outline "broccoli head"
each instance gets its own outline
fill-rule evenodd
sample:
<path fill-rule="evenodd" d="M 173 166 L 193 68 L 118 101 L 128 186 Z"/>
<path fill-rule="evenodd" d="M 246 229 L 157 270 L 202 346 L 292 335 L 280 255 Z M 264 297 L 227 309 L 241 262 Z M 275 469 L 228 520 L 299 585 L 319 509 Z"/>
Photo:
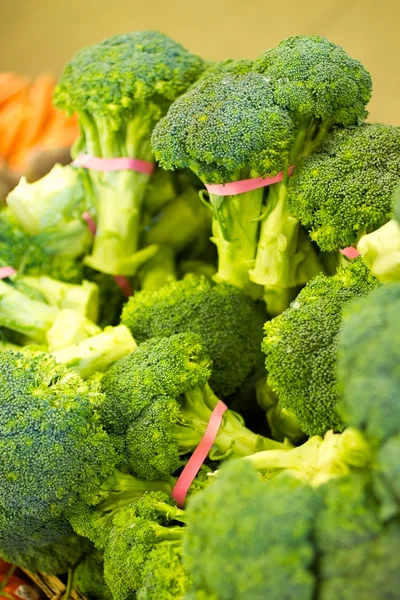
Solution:
<path fill-rule="evenodd" d="M 26 355 L 9 351 L 0 354 L 0 447 L 3 460 L 0 466 L 0 476 L 3 482 L 0 494 L 0 504 L 7 513 L 30 516 L 45 520 L 62 514 L 65 509 L 81 498 L 90 503 L 98 501 L 100 487 L 110 478 L 114 471 L 115 459 L 112 445 L 93 412 L 91 404 L 99 393 L 96 384 L 86 383 L 77 375 L 55 362 L 54 358 L 44 354 Z"/>
<path fill-rule="evenodd" d="M 227 397 L 242 385 L 259 362 L 261 352 L 260 347 L 262 339 L 262 324 L 266 317 L 264 311 L 240 290 L 230 284 L 221 284 L 215 285 L 205 277 L 188 276 L 183 280 L 172 283 L 155 292 L 140 291 L 129 299 L 122 312 L 122 321 L 130 330 L 135 339 L 140 343 L 152 337 L 164 337 L 185 332 L 191 332 L 201 336 L 203 346 L 212 361 L 212 372 L 209 384 L 218 396 Z"/>
<path fill-rule="evenodd" d="M 365 432 L 366 437 L 376 446 L 392 436 L 400 434 L 400 405 L 398 400 L 400 384 L 399 364 L 400 360 L 400 348 L 399 341 L 400 329 L 398 316 L 400 308 L 400 281 L 379 287 L 364 298 L 358 299 L 345 308 L 342 326 L 338 339 L 338 360 L 337 371 L 341 395 L 339 406 L 340 413 L 344 422 Z"/>
<path fill-rule="evenodd" d="M 151 162 L 153 158 L 150 146 L 150 137 L 154 126 L 160 117 L 165 114 L 170 104 L 194 82 L 204 69 L 203 61 L 166 36 L 156 31 L 138 31 L 129 34 L 113 36 L 95 45 L 84 48 L 75 55 L 65 68 L 55 92 L 54 100 L 57 107 L 70 113 L 77 112 L 81 134 L 74 147 L 73 154 L 85 153 L 92 156 L 105 158 L 126 157 Z M 92 195 L 96 198 L 97 212 L 97 227 L 92 254 L 85 259 L 86 264 L 99 271 L 115 275 L 133 275 L 144 260 L 143 255 L 137 253 L 143 204 L 150 177 L 149 173 L 126 170 L 105 173 L 89 170 L 87 174 Z"/>
<path fill-rule="evenodd" d="M 89 600 L 112 600 L 112 595 L 104 580 L 103 567 L 104 561 L 102 552 L 98 550 L 94 550 L 79 563 L 74 572 L 74 586 Z"/>
<path fill-rule="evenodd" d="M 311 238 L 325 251 L 331 251 L 357 244 L 360 235 L 371 233 L 386 223 L 392 217 L 392 193 L 400 181 L 400 128 L 387 125 L 364 124 L 359 127 L 333 130 L 315 153 L 301 160 L 294 171 L 289 183 L 288 200 L 289 211 L 310 231 Z"/>
<path fill-rule="evenodd" d="M 329 277 L 321 274 L 309 282 L 286 311 L 265 325 L 265 337 L 263 343 L 263 349 L 266 355 L 266 365 L 268 376 L 268 383 L 277 394 L 282 407 L 292 413 L 302 430 L 308 435 L 323 435 L 330 429 L 340 432 L 343 428 L 343 421 L 337 410 L 338 393 L 335 369 L 339 330 L 341 326 L 343 309 L 353 299 L 367 294 L 378 286 L 378 282 L 359 258 L 347 266 L 340 268 L 335 276 Z M 346 424 L 353 425 L 357 424 L 346 420 Z"/>

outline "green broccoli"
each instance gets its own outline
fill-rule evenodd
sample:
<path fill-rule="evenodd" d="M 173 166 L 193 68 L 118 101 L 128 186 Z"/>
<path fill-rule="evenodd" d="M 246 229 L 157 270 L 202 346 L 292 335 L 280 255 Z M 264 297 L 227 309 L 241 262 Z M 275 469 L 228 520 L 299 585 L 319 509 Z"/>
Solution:
<path fill-rule="evenodd" d="M 249 465 L 241 461 L 233 461 L 222 469 L 221 477 L 204 491 L 191 499 L 187 508 L 187 526 L 183 542 L 183 565 L 193 580 L 194 591 L 204 591 L 204 598 L 214 597 L 220 600 L 266 600 L 311 600 L 315 586 L 312 570 L 314 559 L 312 529 L 319 498 L 312 488 L 292 478 L 276 479 L 269 483 L 263 482 Z"/>
<path fill-rule="evenodd" d="M 48 350 L 52 352 L 74 345 L 101 333 L 101 328 L 81 314 L 69 309 L 61 309 L 58 313 L 51 328 L 46 333 L 46 338 Z"/>
<path fill-rule="evenodd" d="M 300 224 L 287 201 L 288 189 L 288 167 L 296 166 L 301 156 L 306 156 L 317 149 L 332 126 L 336 124 L 345 125 L 355 125 L 368 116 L 365 107 L 371 97 L 371 79 L 368 72 L 358 61 L 353 59 L 339 46 L 320 36 L 295 36 L 286 39 L 260 56 L 254 63 L 254 69 L 270 81 L 274 91 L 275 102 L 289 113 L 295 123 L 295 136 L 285 161 L 283 181 L 270 186 L 260 231 L 256 260 L 250 275 L 251 281 L 267 286 L 277 286 L 285 288 L 306 283 L 307 279 L 301 281 L 295 270 L 304 258 L 297 248 Z M 312 250 L 308 247 L 305 256 Z"/>
<path fill-rule="evenodd" d="M 392 198 L 394 213 L 394 218 L 375 231 L 366 235 L 362 236 L 357 245 L 357 249 L 373 274 L 383 283 L 387 283 L 400 280 L 400 186 L 398 186 L 393 194 Z"/>
<path fill-rule="evenodd" d="M 285 166 L 294 133 L 294 123 L 285 110 L 276 105 L 271 83 L 262 75 L 250 72 L 249 67 L 236 72 L 220 70 L 205 76 L 186 93 L 173 103 L 167 114 L 155 127 L 152 137 L 152 145 L 155 156 L 164 169 L 189 168 L 206 184 L 227 182 L 276 174 Z M 210 195 L 210 201 L 213 212 L 213 240 L 218 249 L 219 263 L 215 281 L 232 283 L 254 295 L 261 295 L 262 290 L 250 284 L 248 273 L 254 263 L 258 238 L 259 220 L 262 210 L 264 192 L 261 188 L 247 193 L 228 196 Z"/>
<path fill-rule="evenodd" d="M 192 452 L 198 445 L 207 427 L 212 412 L 219 400 L 208 385 L 210 374 L 210 360 L 203 349 L 201 337 L 191 333 L 182 333 L 166 338 L 153 338 L 140 345 L 137 351 L 116 362 L 106 373 L 100 384 L 106 398 L 99 408 L 100 418 L 107 432 L 124 438 L 126 447 L 124 454 L 129 460 L 130 469 L 139 476 L 148 479 L 166 478 L 180 466 L 180 456 Z M 282 444 L 254 434 L 245 427 L 240 416 L 227 409 L 209 457 L 212 461 L 227 457 L 243 456 L 267 448 L 284 448 Z"/>
<path fill-rule="evenodd" d="M 104 555 L 104 572 L 105 580 L 112 593 L 114 600 L 123 600 L 136 592 L 141 586 L 147 563 L 150 559 L 155 569 L 153 577 L 157 578 L 162 576 L 162 572 L 158 571 L 158 566 L 155 560 L 151 560 L 152 552 L 165 545 L 171 548 L 181 548 L 184 529 L 178 524 L 185 521 L 185 512 L 175 507 L 175 502 L 163 493 L 149 493 L 135 503 L 127 506 L 117 513 L 113 520 L 113 525 Z M 170 580 L 174 581 L 171 573 Z M 179 588 L 179 583 L 174 586 Z"/>
<path fill-rule="evenodd" d="M 400 374 L 399 370 L 400 354 L 399 334 L 400 282 L 381 286 L 365 297 L 351 303 L 344 311 L 343 321 L 338 339 L 338 357 L 337 372 L 340 395 L 339 412 L 346 423 L 363 431 L 372 444 L 376 445 L 380 444 L 392 436 L 400 434 L 400 405 L 398 400 L 400 385 Z"/>
<path fill-rule="evenodd" d="M 315 153 L 301 160 L 297 166 L 289 183 L 287 204 L 290 211 L 310 232 L 311 237 L 325 252 L 356 245 L 360 236 L 374 231 L 386 223 L 392 217 L 392 193 L 400 181 L 400 128 L 387 125 L 365 124 L 358 127 L 333 130 Z"/>
<path fill-rule="evenodd" d="M 143 568 L 141 584 L 137 592 L 137 596 L 138 600 L 181 600 L 186 599 L 186 592 L 190 584 L 190 579 L 182 564 L 182 547 L 175 544 L 169 544 L 163 543 L 158 545 L 150 553 Z"/>
<path fill-rule="evenodd" d="M 74 587 L 78 589 L 88 600 L 112 600 L 111 592 L 105 583 L 104 578 L 103 567 L 104 561 L 102 552 L 98 550 L 94 550 L 79 563 L 74 572 Z"/>
<path fill-rule="evenodd" d="M 129 299 L 123 310 L 121 320 L 130 330 L 139 344 L 152 337 L 166 337 L 177 333 L 190 332 L 200 335 L 205 349 L 212 360 L 212 372 L 209 384 L 218 396 L 226 397 L 233 393 L 248 377 L 261 357 L 262 326 L 266 316 L 261 306 L 255 304 L 237 288 L 228 284 L 215 285 L 205 277 L 197 277 L 193 275 L 155 291 L 145 291 L 139 292 Z"/>
<path fill-rule="evenodd" d="M 92 409 L 92 404 L 99 393 L 97 384 L 85 382 L 77 375 L 56 362 L 51 356 L 43 354 L 27 356 L 20 353 L 8 351 L 0 354 L 0 449 L 3 460 L 0 465 L 0 477 L 3 482 L 0 492 L 0 506 L 8 513 L 45 520 L 59 515 L 80 499 L 94 504 L 101 497 L 100 488 L 114 473 L 116 459 L 112 445 Z"/>
<path fill-rule="evenodd" d="M 158 253 L 144 264 L 138 272 L 138 277 L 140 289 L 150 293 L 155 292 L 164 286 L 169 284 L 177 280 L 176 259 L 176 255 L 173 249 L 169 246 L 160 246 Z"/>
<path fill-rule="evenodd" d="M 28 183 L 25 177 L 22 177 L 18 185 L 7 197 L 7 204 L 11 213 L 24 231 L 28 234 L 37 238 L 41 246 L 51 253 L 69 256 L 73 258 L 81 256 L 91 249 L 92 241 L 92 235 L 81 215 L 89 206 L 86 200 L 84 186 L 79 171 L 71 166 L 62 166 L 58 164 L 45 176 L 34 183 Z"/>
<path fill-rule="evenodd" d="M 320 275 L 309 282 L 286 311 L 265 325 L 265 337 L 263 342 L 269 386 L 276 392 L 282 407 L 292 413 L 302 430 L 308 435 L 323 435 L 330 429 L 340 432 L 343 428 L 343 422 L 337 410 L 338 395 L 335 368 L 338 337 L 344 307 L 353 299 L 367 294 L 379 285 L 361 259 L 356 259 L 346 267 L 339 269 L 336 275 L 331 277 Z"/>
<path fill-rule="evenodd" d="M 139 31 L 128 34 L 113 36 L 96 45 L 84 48 L 77 53 L 65 68 L 55 92 L 54 100 L 56 107 L 78 115 L 81 134 L 73 150 L 75 156 L 82 152 L 99 158 L 127 157 L 148 161 L 153 160 L 150 144 L 150 137 L 154 125 L 167 110 L 169 105 L 195 81 L 204 68 L 203 61 L 163 34 L 153 31 Z M 90 184 L 97 199 L 97 230 L 91 255 L 85 259 L 89 266 L 103 272 L 116 275 L 133 275 L 141 259 L 134 256 L 137 250 L 142 207 L 150 175 L 130 170 L 114 172 L 103 172 L 89 171 Z"/>
<path fill-rule="evenodd" d="M 36 276 L 46 275 L 58 280 L 73 283 L 81 283 L 83 276 L 83 269 L 81 263 L 72 257 L 50 252 L 46 244 L 36 236 L 32 236 L 24 232 L 18 225 L 8 209 L 0 211 L 0 266 L 11 266 L 20 273 Z"/>

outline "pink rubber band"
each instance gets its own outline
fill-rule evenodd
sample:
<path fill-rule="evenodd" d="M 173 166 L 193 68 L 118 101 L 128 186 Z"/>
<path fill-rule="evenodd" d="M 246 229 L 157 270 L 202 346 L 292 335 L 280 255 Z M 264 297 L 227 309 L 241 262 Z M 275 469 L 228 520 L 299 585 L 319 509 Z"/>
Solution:
<path fill-rule="evenodd" d="M 5 278 L 13 276 L 17 274 L 17 271 L 13 268 L 11 266 L 8 266 L 0 268 L 0 279 L 5 279 Z"/>
<path fill-rule="evenodd" d="M 263 177 L 238 181 L 230 182 L 223 184 L 204 184 L 208 192 L 214 195 L 224 196 L 235 195 L 248 192 L 280 182 L 284 178 L 284 173 L 283 171 L 272 177 L 262 178 Z M 294 170 L 294 166 L 288 167 L 288 175 L 290 176 Z"/>
<path fill-rule="evenodd" d="M 200 442 L 187 463 L 178 479 L 171 495 L 175 500 L 179 507 L 183 507 L 187 493 L 191 485 L 213 445 L 221 424 L 223 415 L 228 407 L 220 400 L 215 407 L 212 413 L 205 432 Z"/>
<path fill-rule="evenodd" d="M 80 154 L 72 163 L 73 166 L 81 167 L 97 171 L 109 172 L 112 171 L 133 170 L 142 173 L 150 175 L 153 173 L 155 167 L 154 163 L 144 160 L 125 157 L 105 158 L 95 157 L 85 154 Z"/>
<path fill-rule="evenodd" d="M 131 285 L 129 281 L 126 277 L 117 275 L 113 277 L 117 285 L 125 297 L 129 297 L 133 295 L 133 290 Z M 96 224 L 90 213 L 86 211 L 82 214 L 82 218 L 85 220 L 92 235 L 95 236 L 96 232 Z"/>
<path fill-rule="evenodd" d="M 359 256 L 360 256 L 360 254 L 357 249 L 351 246 L 343 249 L 338 250 L 343 254 L 343 255 L 349 259 L 353 259 Z"/>

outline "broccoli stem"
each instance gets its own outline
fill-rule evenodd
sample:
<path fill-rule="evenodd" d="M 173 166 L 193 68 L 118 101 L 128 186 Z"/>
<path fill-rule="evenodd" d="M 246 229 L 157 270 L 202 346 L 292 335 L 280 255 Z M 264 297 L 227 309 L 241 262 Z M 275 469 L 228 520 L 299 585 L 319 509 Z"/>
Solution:
<path fill-rule="evenodd" d="M 179 526 L 170 527 L 166 527 L 152 522 L 150 525 L 152 530 L 155 535 L 160 541 L 181 542 L 183 539 L 184 532 L 184 528 Z"/>
<path fill-rule="evenodd" d="M 108 327 L 101 333 L 72 346 L 58 350 L 52 353 L 56 360 L 79 374 L 82 378 L 86 379 L 98 371 L 104 371 L 114 362 L 126 355 L 136 350 L 137 346 L 128 329 L 123 324 L 115 327 Z"/>
<path fill-rule="evenodd" d="M 48 331 L 46 335 L 49 351 L 54 351 L 76 344 L 97 334 L 101 333 L 101 328 L 81 314 L 69 309 L 62 309 L 58 314 L 53 325 Z"/>
<path fill-rule="evenodd" d="M 55 308 L 37 300 L 32 299 L 19 291 L 12 285 L 8 284 L 4 281 L 0 279 L 0 326 L 6 327 L 14 331 L 24 334 L 33 339 L 39 342 L 45 341 L 47 332 L 52 326 L 59 311 Z"/>
<path fill-rule="evenodd" d="M 255 283 L 265 286 L 276 286 L 284 288 L 292 288 L 297 285 L 296 270 L 301 258 L 296 256 L 300 224 L 298 220 L 291 216 L 286 204 L 287 192 L 287 185 L 284 181 L 270 186 L 266 209 L 261 226 L 257 253 L 254 267 L 250 272 L 250 279 Z"/>
<path fill-rule="evenodd" d="M 254 265 L 258 240 L 259 220 L 263 200 L 264 188 L 238 195 L 223 197 L 210 194 L 210 201 L 214 211 L 212 225 L 212 240 L 217 247 L 218 253 L 218 270 L 213 279 L 218 282 L 228 282 L 240 288 L 253 297 L 261 297 L 262 289 L 252 284 L 249 278 L 249 271 Z"/>
<path fill-rule="evenodd" d="M 235 457 L 241 457 L 268 449 L 283 449 L 288 447 L 283 444 L 251 432 L 244 426 L 242 418 L 236 413 L 227 409 L 224 414 L 222 422 L 214 442 L 213 448 L 208 455 L 211 460 L 221 460 L 224 456 Z M 209 386 L 207 385 L 203 388 L 196 388 L 185 393 L 185 400 L 181 408 L 182 422 L 175 425 L 175 435 L 178 442 L 180 454 L 184 454 L 195 449 L 204 434 L 207 427 L 213 410 L 219 401 Z"/>
<path fill-rule="evenodd" d="M 148 291 L 155 291 L 168 284 L 176 280 L 177 276 L 175 260 L 175 252 L 169 246 L 161 246 L 159 252 L 152 258 L 139 270 L 138 275 L 141 289 Z"/>
<path fill-rule="evenodd" d="M 291 287 L 265 286 L 263 297 L 266 304 L 268 314 L 270 317 L 274 317 L 280 314 L 289 307 L 290 303 L 295 297 L 298 291 L 298 287 Z"/>

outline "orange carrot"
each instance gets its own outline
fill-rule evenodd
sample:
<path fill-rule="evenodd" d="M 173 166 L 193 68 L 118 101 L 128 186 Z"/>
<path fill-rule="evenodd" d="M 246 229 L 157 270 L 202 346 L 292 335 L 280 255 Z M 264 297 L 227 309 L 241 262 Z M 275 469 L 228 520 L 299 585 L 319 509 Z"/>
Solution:
<path fill-rule="evenodd" d="M 2 77 L 0 79 L 0 108 L 3 108 L 4 105 L 10 101 L 14 101 L 18 95 L 22 92 L 27 89 L 29 83 L 27 79 L 8 73 L 1 73 Z"/>
<path fill-rule="evenodd" d="M 26 107 L 27 90 L 25 90 L 19 94 L 18 101 L 9 102 L 4 109 L 0 111 L 0 156 L 7 159 L 12 152 L 14 144 L 16 144 L 17 139 L 23 124 Z"/>
<path fill-rule="evenodd" d="M 19 148 L 30 147 L 40 135 L 46 124 L 50 120 L 50 116 L 53 111 L 52 101 L 52 97 L 55 83 L 52 77 L 45 75 L 41 75 L 35 79 L 30 88 L 27 100 L 27 109 L 25 112 L 25 118 L 23 128 L 19 137 Z"/>

